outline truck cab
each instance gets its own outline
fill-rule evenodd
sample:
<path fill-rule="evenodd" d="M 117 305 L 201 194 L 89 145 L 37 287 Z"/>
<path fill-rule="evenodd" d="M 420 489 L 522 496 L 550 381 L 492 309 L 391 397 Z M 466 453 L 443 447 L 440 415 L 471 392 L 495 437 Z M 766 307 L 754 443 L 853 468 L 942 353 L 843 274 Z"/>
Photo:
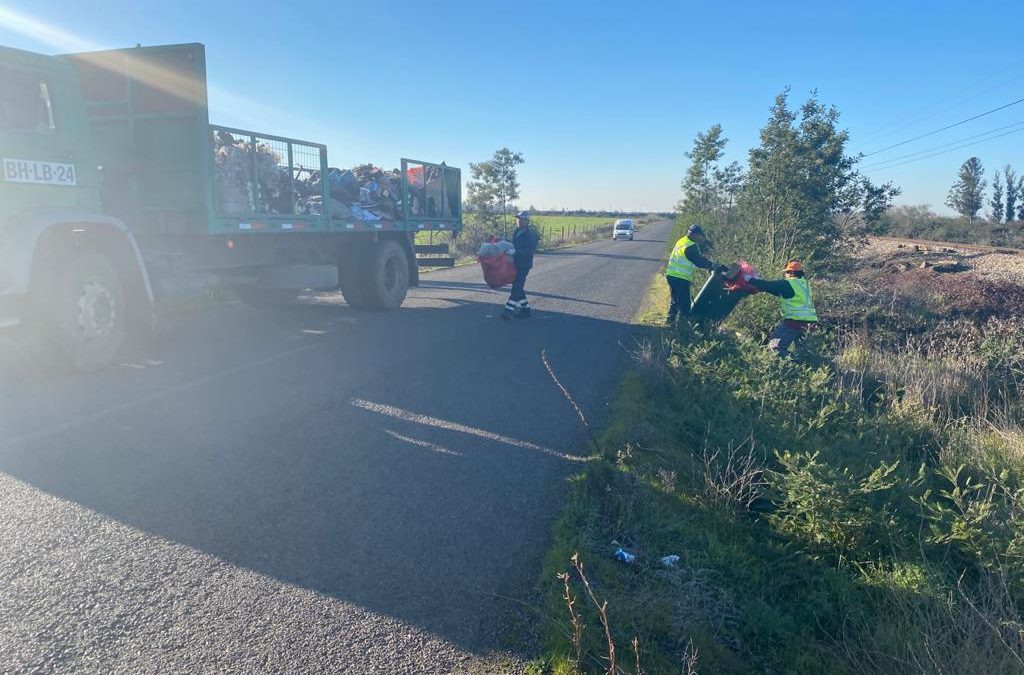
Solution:
<path fill-rule="evenodd" d="M 3 165 L 0 186 L 1 215 L 7 220 L 29 211 L 38 212 L 38 205 L 44 203 L 55 209 L 83 209 L 100 212 L 99 177 L 76 77 L 72 68 L 63 59 L 0 47 L 0 152 Z"/>
<path fill-rule="evenodd" d="M 0 47 L 0 328 L 27 328 L 31 322 L 42 329 L 42 337 L 54 342 L 75 366 L 87 370 L 110 361 L 131 322 L 143 322 L 152 297 L 139 250 L 126 225 L 101 211 L 100 176 L 76 72 L 64 59 Z"/>

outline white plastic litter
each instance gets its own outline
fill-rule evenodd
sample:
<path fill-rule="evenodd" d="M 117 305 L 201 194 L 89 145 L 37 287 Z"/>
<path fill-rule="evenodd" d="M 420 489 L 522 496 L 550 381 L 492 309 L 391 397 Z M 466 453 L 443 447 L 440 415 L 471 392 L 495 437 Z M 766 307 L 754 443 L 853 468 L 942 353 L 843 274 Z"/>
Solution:
<path fill-rule="evenodd" d="M 511 242 L 502 240 L 497 242 L 486 242 L 482 243 L 478 251 L 478 256 L 491 256 L 505 254 L 510 256 L 514 255 L 515 249 Z"/>
<path fill-rule="evenodd" d="M 381 216 L 373 213 L 357 205 L 352 205 L 350 208 L 351 215 L 356 219 L 366 222 L 377 222 L 382 220 Z"/>
<path fill-rule="evenodd" d="M 626 563 L 631 563 L 635 562 L 637 558 L 635 554 L 620 547 L 616 551 L 614 555 L 616 559 Z"/>

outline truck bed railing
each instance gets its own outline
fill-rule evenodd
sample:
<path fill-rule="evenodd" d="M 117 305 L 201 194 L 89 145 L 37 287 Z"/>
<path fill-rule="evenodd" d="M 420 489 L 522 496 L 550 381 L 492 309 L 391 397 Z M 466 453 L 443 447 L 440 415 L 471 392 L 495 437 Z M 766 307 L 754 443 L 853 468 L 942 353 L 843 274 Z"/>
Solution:
<path fill-rule="evenodd" d="M 327 171 L 327 150 L 326 145 L 227 127 L 211 125 L 211 144 L 214 168 L 214 199 L 216 212 L 220 216 L 289 217 L 328 218 L 322 206 L 327 202 L 327 185 L 320 179 Z"/>
<path fill-rule="evenodd" d="M 457 168 L 449 167 L 443 163 L 439 164 L 403 158 L 401 162 L 402 180 L 402 201 L 404 218 L 407 222 L 428 220 L 450 223 L 461 223 L 461 171 Z"/>

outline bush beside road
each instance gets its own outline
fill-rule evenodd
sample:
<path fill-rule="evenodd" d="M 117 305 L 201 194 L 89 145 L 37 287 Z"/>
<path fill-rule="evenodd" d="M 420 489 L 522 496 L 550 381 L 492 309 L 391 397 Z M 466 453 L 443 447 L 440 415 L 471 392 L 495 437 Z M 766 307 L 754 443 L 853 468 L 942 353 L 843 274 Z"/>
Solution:
<path fill-rule="evenodd" d="M 662 278 L 655 278 L 633 349 L 634 365 L 622 381 L 609 426 L 597 437 L 597 459 L 574 480 L 544 568 L 546 667 L 552 673 L 603 672 L 608 666 L 610 633 L 620 669 L 645 672 L 810 673 L 1018 672 L 1024 665 L 1024 642 L 1019 610 L 1024 599 L 1024 430 L 1024 286 L 984 278 L 973 270 L 946 273 L 919 267 L 893 272 L 869 249 L 845 273 L 813 280 L 826 326 L 806 344 L 803 364 L 781 362 L 761 344 L 774 322 L 775 303 L 764 295 L 750 298 L 718 329 L 675 335 L 660 323 L 667 298 Z M 638 555 L 632 564 L 613 558 L 619 546 Z M 583 562 L 593 599 L 571 557 Z M 659 562 L 670 553 L 681 557 L 673 568 Z"/>

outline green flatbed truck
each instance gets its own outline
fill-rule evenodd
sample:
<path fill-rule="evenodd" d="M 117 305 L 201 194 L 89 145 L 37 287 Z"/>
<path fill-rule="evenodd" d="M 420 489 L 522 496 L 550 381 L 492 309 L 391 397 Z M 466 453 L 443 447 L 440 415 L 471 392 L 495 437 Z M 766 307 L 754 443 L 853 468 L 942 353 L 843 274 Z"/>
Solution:
<path fill-rule="evenodd" d="M 444 245 L 416 247 L 415 234 L 424 231 L 461 232 L 461 178 L 459 169 L 441 164 L 403 159 L 391 187 L 391 209 L 380 215 L 361 198 L 356 206 L 334 200 L 325 145 L 209 124 L 205 48 L 199 43 L 48 56 L 0 46 L 0 329 L 18 329 L 51 343 L 77 368 L 89 371 L 110 364 L 130 332 L 152 328 L 165 302 L 213 287 L 229 287 L 250 304 L 276 304 L 294 299 L 301 291 L 340 289 L 350 306 L 391 310 L 402 304 L 409 286 L 418 284 L 418 267 L 452 265 Z"/>

